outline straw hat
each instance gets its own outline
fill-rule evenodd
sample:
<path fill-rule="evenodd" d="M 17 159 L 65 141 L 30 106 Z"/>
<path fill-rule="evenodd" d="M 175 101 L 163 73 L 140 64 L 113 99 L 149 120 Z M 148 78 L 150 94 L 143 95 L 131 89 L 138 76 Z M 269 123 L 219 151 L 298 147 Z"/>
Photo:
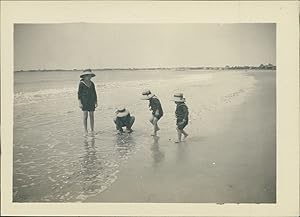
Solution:
<path fill-rule="evenodd" d="M 129 113 L 129 111 L 124 107 L 119 107 L 116 112 L 116 116 L 119 117 L 124 117 L 128 115 Z"/>
<path fill-rule="evenodd" d="M 150 90 L 146 90 L 142 92 L 143 98 L 142 96 L 142 100 L 148 100 L 152 98 L 153 96 L 154 98 L 154 94 L 152 94 Z"/>
<path fill-rule="evenodd" d="M 173 96 L 173 97 L 172 101 L 179 102 L 185 102 L 185 98 L 183 97 L 183 93 L 175 93 Z"/>
<path fill-rule="evenodd" d="M 80 78 L 82 78 L 86 75 L 91 75 L 91 77 L 94 77 L 95 75 L 92 71 L 91 69 L 85 69 L 81 75 L 80 74 Z"/>

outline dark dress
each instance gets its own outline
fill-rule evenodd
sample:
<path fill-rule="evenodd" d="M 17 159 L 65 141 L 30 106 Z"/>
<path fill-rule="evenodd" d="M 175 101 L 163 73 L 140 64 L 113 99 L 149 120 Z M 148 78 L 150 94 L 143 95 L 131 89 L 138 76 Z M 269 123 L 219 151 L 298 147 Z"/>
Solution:
<path fill-rule="evenodd" d="M 184 103 L 181 103 L 177 104 L 177 105 L 175 113 L 177 120 L 176 124 L 177 124 L 178 129 L 183 130 L 188 124 L 188 117 L 189 113 L 187 105 Z M 183 121 L 184 120 L 186 121 Z"/>
<path fill-rule="evenodd" d="M 149 106 L 152 112 L 153 116 L 157 118 L 159 120 L 163 115 L 163 110 L 160 102 L 158 98 L 156 97 L 152 97 L 149 101 Z M 157 110 L 159 111 L 159 115 L 157 115 L 155 114 Z"/>
<path fill-rule="evenodd" d="M 91 86 L 89 87 L 81 80 L 79 84 L 78 93 L 78 98 L 81 102 L 83 106 L 82 109 L 82 111 L 95 111 L 95 105 L 97 102 L 97 96 L 94 83 L 91 80 Z"/>

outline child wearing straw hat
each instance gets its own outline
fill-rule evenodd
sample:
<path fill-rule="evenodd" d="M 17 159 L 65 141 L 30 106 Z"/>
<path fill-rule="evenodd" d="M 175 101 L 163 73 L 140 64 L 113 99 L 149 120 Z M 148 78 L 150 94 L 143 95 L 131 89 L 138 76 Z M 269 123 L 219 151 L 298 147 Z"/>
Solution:
<path fill-rule="evenodd" d="M 177 127 L 178 139 L 175 143 L 179 143 L 183 140 L 181 140 L 183 134 L 185 140 L 188 135 L 188 133 L 186 133 L 184 129 L 188 124 L 188 117 L 189 113 L 187 105 L 185 103 L 185 98 L 184 98 L 182 93 L 176 93 L 178 94 L 174 94 L 174 96 L 173 101 L 177 104 L 175 113 L 177 121 L 176 122 Z"/>
<path fill-rule="evenodd" d="M 150 122 L 153 126 L 154 127 L 153 132 L 151 135 L 153 136 L 157 136 L 157 131 L 161 130 L 160 129 L 158 126 L 158 122 L 163 115 L 163 110 L 159 99 L 153 94 L 152 94 L 150 90 L 146 90 L 142 92 L 143 98 L 142 96 L 142 100 L 149 100 L 149 107 L 152 112 L 152 117 L 150 118 Z"/>
<path fill-rule="evenodd" d="M 79 107 L 82 109 L 83 113 L 83 121 L 84 125 L 85 135 L 86 137 L 88 135 L 87 122 L 88 116 L 89 114 L 90 120 L 91 134 L 94 135 L 94 113 L 95 109 L 97 106 L 97 95 L 94 83 L 90 79 L 95 76 L 91 69 L 85 69 L 81 75 L 80 76 L 81 79 L 79 85 L 78 91 L 78 95 Z"/>
<path fill-rule="evenodd" d="M 123 127 L 126 127 L 126 132 L 130 133 L 134 130 L 132 130 L 132 126 L 135 120 L 135 117 L 130 115 L 130 112 L 124 107 L 119 107 L 116 112 L 116 117 L 114 118 L 114 122 L 116 126 L 116 128 L 119 132 L 121 135 L 124 131 L 123 132 Z"/>

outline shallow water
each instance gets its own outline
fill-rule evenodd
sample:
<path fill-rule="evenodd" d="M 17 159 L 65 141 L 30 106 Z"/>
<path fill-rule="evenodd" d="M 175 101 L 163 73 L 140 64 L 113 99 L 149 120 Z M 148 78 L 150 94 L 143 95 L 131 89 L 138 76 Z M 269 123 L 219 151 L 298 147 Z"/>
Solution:
<path fill-rule="evenodd" d="M 153 138 L 149 137 L 151 128 L 148 123 L 150 113 L 147 108 L 147 102 L 140 100 L 140 93 L 147 87 L 157 94 L 163 105 L 165 115 L 159 124 L 169 138 L 174 137 L 175 121 L 174 115 L 175 105 L 170 100 L 174 92 L 184 92 L 190 111 L 190 117 L 189 132 L 195 136 L 206 131 L 200 127 L 199 122 L 204 123 L 208 120 L 210 112 L 221 110 L 227 106 L 236 106 L 244 102 L 245 98 L 253 91 L 255 79 L 240 72 L 212 71 L 168 71 L 98 71 L 94 80 L 97 89 L 99 105 L 95 113 L 95 124 L 97 135 L 93 137 L 83 138 L 82 113 L 78 107 L 77 96 L 78 72 L 21 72 L 15 73 L 14 135 L 14 156 L 13 199 L 17 202 L 37 202 L 82 201 L 107 189 L 117 180 L 122 165 L 126 164 L 128 160 L 138 152 L 144 152 L 147 145 L 152 144 L 153 163 L 158 167 L 166 155 L 161 152 L 158 143 L 153 142 Z M 134 131 L 131 135 L 118 136 L 112 121 L 115 109 L 119 105 L 125 105 L 137 119 L 133 127 Z"/>

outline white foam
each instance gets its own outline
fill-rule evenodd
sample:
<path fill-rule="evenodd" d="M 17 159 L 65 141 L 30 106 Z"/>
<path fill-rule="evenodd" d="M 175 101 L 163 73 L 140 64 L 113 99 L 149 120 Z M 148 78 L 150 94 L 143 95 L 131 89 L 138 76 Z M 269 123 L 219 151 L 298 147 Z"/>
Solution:
<path fill-rule="evenodd" d="M 180 75 L 175 76 L 170 79 L 156 79 L 150 80 L 128 81 L 122 81 L 101 83 L 96 85 L 97 92 L 101 92 L 104 93 L 122 87 L 128 87 L 133 88 L 139 90 L 157 84 L 163 85 L 167 85 L 171 83 L 186 83 L 193 82 L 196 80 L 201 83 L 209 81 L 213 78 L 213 74 L 189 74 L 188 76 Z M 36 91 L 28 92 L 19 92 L 14 94 L 14 100 L 15 106 L 31 104 L 36 103 L 46 102 L 48 101 L 55 100 L 58 98 L 62 98 L 71 97 L 76 99 L 77 95 L 78 87 L 65 87 L 57 89 L 44 89 Z"/>

